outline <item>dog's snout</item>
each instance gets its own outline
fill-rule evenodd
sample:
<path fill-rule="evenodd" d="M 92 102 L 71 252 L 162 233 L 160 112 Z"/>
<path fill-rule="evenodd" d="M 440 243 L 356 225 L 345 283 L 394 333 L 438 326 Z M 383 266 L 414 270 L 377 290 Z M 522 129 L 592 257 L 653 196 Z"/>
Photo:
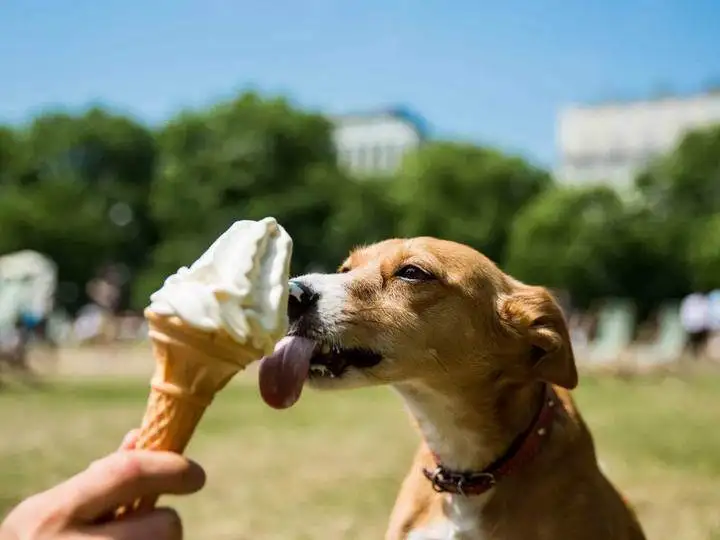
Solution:
<path fill-rule="evenodd" d="M 289 281 L 288 317 L 291 322 L 296 321 L 318 302 L 319 294 L 312 289 L 308 284 L 298 279 Z"/>

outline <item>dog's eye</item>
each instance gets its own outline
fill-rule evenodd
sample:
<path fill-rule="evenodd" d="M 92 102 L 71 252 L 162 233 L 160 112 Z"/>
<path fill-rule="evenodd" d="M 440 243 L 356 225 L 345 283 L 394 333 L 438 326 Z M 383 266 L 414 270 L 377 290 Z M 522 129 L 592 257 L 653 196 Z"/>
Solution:
<path fill-rule="evenodd" d="M 434 276 L 428 272 L 416 266 L 412 265 L 407 265 L 400 268 L 395 274 L 395 276 L 407 281 L 415 282 L 424 281 L 428 281 L 434 279 Z"/>
<path fill-rule="evenodd" d="M 338 273 L 347 273 L 351 271 L 350 267 L 344 266 L 338 270 Z"/>

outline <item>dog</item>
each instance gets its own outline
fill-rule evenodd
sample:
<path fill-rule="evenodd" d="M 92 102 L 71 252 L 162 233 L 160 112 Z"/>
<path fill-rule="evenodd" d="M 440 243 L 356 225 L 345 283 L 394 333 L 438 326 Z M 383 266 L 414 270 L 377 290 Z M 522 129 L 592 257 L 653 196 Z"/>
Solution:
<path fill-rule="evenodd" d="M 389 384 L 400 393 L 423 439 L 399 493 L 386 531 L 385 540 L 641 540 L 645 538 L 635 514 L 599 468 L 593 440 L 569 393 L 579 383 L 573 352 L 562 310 L 547 289 L 522 283 L 501 271 L 490 259 L 466 245 L 429 237 L 392 239 L 354 250 L 335 274 L 308 274 L 291 280 L 288 335 L 276 351 L 277 360 L 260 366 L 261 394 L 276 407 L 288 407 L 299 397 L 303 384 L 323 391 Z"/>

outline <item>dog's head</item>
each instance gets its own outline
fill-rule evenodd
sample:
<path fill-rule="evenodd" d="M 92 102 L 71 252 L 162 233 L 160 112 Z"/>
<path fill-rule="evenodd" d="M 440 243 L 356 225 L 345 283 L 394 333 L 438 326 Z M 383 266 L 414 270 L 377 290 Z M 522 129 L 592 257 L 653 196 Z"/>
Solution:
<path fill-rule="evenodd" d="M 454 381 L 504 377 L 521 381 L 542 380 L 569 388 L 577 385 L 577 374 L 568 333 L 561 309 L 546 289 L 523 284 L 506 275 L 486 257 L 468 246 L 427 237 L 409 239 L 394 239 L 354 250 L 335 274 L 310 274 L 293 279 L 289 306 L 290 336 L 306 338 L 304 354 L 309 357 L 309 385 L 318 388 L 346 388 L 380 384 L 395 384 L 411 381 Z"/>

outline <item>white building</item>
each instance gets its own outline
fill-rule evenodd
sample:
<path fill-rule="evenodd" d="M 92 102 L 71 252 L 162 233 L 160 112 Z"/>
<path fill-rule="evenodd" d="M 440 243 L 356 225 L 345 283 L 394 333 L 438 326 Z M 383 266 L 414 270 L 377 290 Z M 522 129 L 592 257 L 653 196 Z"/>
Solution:
<path fill-rule="evenodd" d="M 687 97 L 668 97 L 659 99 L 629 102 L 614 102 L 596 105 L 573 106 L 561 111 L 557 124 L 557 143 L 559 155 L 558 179 L 572 184 L 606 182 L 621 190 L 631 187 L 635 176 L 654 157 L 671 151 L 688 131 L 720 123 L 720 93 L 709 93 Z"/>
<path fill-rule="evenodd" d="M 405 154 L 417 148 L 427 137 L 425 122 L 418 116 L 403 108 L 398 107 L 364 114 L 352 114 L 333 117 L 331 119 L 335 126 L 333 136 L 340 162 L 344 166 L 351 172 L 358 175 L 379 174 L 392 174 L 398 168 Z"/>

